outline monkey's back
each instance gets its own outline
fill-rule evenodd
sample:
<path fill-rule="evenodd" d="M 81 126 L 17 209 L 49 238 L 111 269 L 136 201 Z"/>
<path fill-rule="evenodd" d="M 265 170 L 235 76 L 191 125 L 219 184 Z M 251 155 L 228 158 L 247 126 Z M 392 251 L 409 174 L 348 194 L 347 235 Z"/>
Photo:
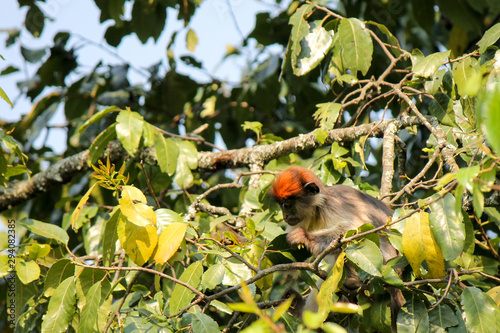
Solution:
<path fill-rule="evenodd" d="M 392 211 L 381 201 L 363 192 L 345 185 L 334 185 L 326 188 L 328 192 L 328 196 L 333 200 L 335 212 L 341 220 L 345 220 L 346 222 L 353 223 L 359 226 L 366 223 L 370 223 L 377 227 L 385 224 L 389 216 L 392 216 Z"/>

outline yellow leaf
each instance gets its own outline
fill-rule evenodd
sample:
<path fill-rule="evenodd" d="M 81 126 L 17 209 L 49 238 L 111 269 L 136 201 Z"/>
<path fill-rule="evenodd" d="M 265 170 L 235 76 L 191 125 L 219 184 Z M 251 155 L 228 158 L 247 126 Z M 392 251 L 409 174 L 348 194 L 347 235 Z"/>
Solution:
<path fill-rule="evenodd" d="M 495 302 L 498 305 L 496 306 L 500 306 L 500 286 L 498 286 L 491 289 L 486 292 Z"/>
<path fill-rule="evenodd" d="M 432 234 L 429 223 L 429 214 L 425 212 L 420 212 L 420 214 L 415 214 L 410 217 L 403 232 L 402 240 L 403 250 L 404 254 L 411 266 L 417 277 L 430 278 L 441 278 L 445 276 L 444 258 Z M 425 260 L 427 267 L 427 273 L 423 274 L 420 267 Z"/>
<path fill-rule="evenodd" d="M 343 272 L 344 262 L 345 256 L 345 252 L 341 252 L 337 258 L 335 264 L 330 272 L 328 277 L 321 285 L 320 290 L 316 296 L 316 299 L 319 307 L 318 312 L 324 316 L 325 320 L 333 306 L 338 299 L 335 293 L 340 290 L 340 282 L 342 278 Z"/>
<path fill-rule="evenodd" d="M 77 206 L 73 212 L 71 217 L 72 223 L 72 227 L 74 230 L 76 221 L 77 221 L 83 207 L 88 200 L 90 196 L 90 195 L 94 189 L 99 183 L 100 182 L 96 182 L 85 194 L 81 199 Z"/>
<path fill-rule="evenodd" d="M 151 256 L 158 242 L 157 230 L 155 226 L 151 225 L 140 226 L 128 220 L 124 214 L 120 214 L 118 225 L 118 236 L 122 246 L 127 254 L 133 262 L 140 266 L 147 262 Z"/>
<path fill-rule="evenodd" d="M 156 215 L 153 210 L 150 206 L 146 205 L 146 198 L 142 192 L 138 189 L 132 186 L 124 186 L 119 200 L 120 206 L 122 212 L 127 218 L 131 222 L 139 226 L 143 227 L 149 225 L 156 226 L 157 220 Z"/>
<path fill-rule="evenodd" d="M 159 238 L 158 247 L 154 256 L 155 263 L 162 265 L 172 257 L 176 252 L 184 239 L 187 228 L 187 224 L 178 222 L 179 223 L 173 223 L 169 225 L 164 229 Z"/>
<path fill-rule="evenodd" d="M 138 202 L 147 203 L 147 200 L 145 196 L 142 191 L 137 188 L 133 186 L 123 186 L 122 188 L 121 197 L 123 200 L 130 201 L 134 201 Z"/>

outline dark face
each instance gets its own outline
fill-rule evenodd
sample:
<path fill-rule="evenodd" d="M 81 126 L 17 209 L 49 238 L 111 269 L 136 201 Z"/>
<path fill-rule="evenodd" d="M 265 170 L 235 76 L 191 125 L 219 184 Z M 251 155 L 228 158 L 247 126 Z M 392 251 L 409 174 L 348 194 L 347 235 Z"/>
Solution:
<path fill-rule="evenodd" d="M 302 221 L 302 217 L 298 216 L 296 198 L 291 197 L 284 200 L 278 202 L 283 213 L 283 217 L 286 223 L 292 226 L 296 225 L 297 224 Z"/>
<path fill-rule="evenodd" d="M 317 184 L 311 182 L 303 185 L 303 190 L 296 195 L 292 195 L 286 198 L 280 200 L 276 200 L 280 207 L 283 213 L 283 217 L 285 221 L 288 225 L 295 226 L 314 213 L 315 207 L 313 207 L 313 197 L 318 194 L 320 190 Z"/>

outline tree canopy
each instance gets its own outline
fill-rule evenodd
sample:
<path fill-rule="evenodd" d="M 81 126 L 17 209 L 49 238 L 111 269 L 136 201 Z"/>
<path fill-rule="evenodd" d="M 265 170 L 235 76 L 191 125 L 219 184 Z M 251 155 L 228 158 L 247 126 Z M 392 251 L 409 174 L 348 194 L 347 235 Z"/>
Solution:
<path fill-rule="evenodd" d="M 166 50 L 158 50 L 158 63 L 148 67 L 129 63 L 109 64 L 102 60 L 89 69 L 82 64 L 77 51 L 93 43 L 64 30 L 56 33 L 50 46 L 34 49 L 23 41 L 23 35 L 41 36 L 48 19 L 41 0 L 18 0 L 20 8 L 27 8 L 25 21 L 9 31 L 4 46 L 20 48 L 25 62 L 37 67 L 35 73 L 18 84 L 20 95 L 32 102 L 32 110 L 15 123 L 0 119 L 0 207 L 5 228 L 0 229 L 0 293 L 0 327 L 11 327 L 16 332 L 144 332 L 314 332 L 391 332 L 388 287 L 401 289 L 406 301 L 396 317 L 399 332 L 498 332 L 500 325 L 499 212 L 500 116 L 500 4 L 493 0 L 265 1 L 270 10 L 256 14 L 254 28 L 237 47 L 228 48 L 224 62 L 246 55 L 246 66 L 238 83 L 214 77 L 193 54 L 200 39 L 190 23 L 206 2 L 199 0 L 94 0 L 100 12 L 100 24 L 107 26 L 100 52 L 109 52 L 130 35 L 144 44 L 161 37 L 169 20 L 179 21 Z M 282 212 L 267 193 L 276 174 L 292 164 L 311 168 L 326 185 L 345 184 L 381 199 L 395 212 L 383 229 L 367 224 L 332 241 L 328 249 L 316 257 L 287 245 Z M 54 130 L 48 123 L 56 111 L 63 108 L 66 152 L 58 155 L 46 144 L 32 145 L 43 130 Z M 319 312 L 305 312 L 300 318 L 291 314 L 292 299 L 285 294 L 290 287 L 305 295 L 311 292 L 320 278 L 325 280 L 319 291 Z M 363 283 L 353 294 L 344 292 L 345 263 L 353 265 Z M 385 263 L 378 246 L 382 234 L 401 254 Z M 24 65 L 9 63 L 2 60 L 2 77 L 23 70 Z M 342 253 L 331 270 L 324 266 L 324 256 L 342 248 Z M 14 105 L 0 85 L 2 110 Z M 179 68 L 208 73 L 209 79 L 200 80 Z M 141 83 L 130 81 L 131 69 L 146 79 Z M 175 44 L 184 43 L 188 52 L 176 52 Z M 235 18 L 229 1 L 228 17 Z"/>

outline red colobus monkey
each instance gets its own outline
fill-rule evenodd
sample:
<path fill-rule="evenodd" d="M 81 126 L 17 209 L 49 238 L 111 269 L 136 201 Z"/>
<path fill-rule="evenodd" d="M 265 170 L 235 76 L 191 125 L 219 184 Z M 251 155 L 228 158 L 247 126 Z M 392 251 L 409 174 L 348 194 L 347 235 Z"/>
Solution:
<path fill-rule="evenodd" d="M 314 173 L 305 168 L 295 166 L 288 168 L 278 175 L 273 183 L 269 192 L 281 207 L 284 220 L 288 224 L 287 233 L 287 241 L 292 246 L 304 245 L 313 255 L 318 255 L 328 247 L 334 239 L 351 229 L 355 229 L 366 223 L 370 223 L 376 227 L 384 225 L 392 214 L 391 210 L 381 201 L 362 192 L 344 185 L 325 186 Z M 395 327 L 395 318 L 397 311 L 404 303 L 404 299 L 399 289 L 389 288 L 392 297 L 391 304 L 391 311 L 393 318 L 393 330 Z M 381 237 L 380 246 L 384 261 L 397 256 L 397 250 L 386 241 L 385 237 Z M 314 297 L 309 297 L 306 303 L 305 309 L 315 310 L 317 307 Z M 352 275 L 354 271 L 351 267 L 348 271 Z"/>

